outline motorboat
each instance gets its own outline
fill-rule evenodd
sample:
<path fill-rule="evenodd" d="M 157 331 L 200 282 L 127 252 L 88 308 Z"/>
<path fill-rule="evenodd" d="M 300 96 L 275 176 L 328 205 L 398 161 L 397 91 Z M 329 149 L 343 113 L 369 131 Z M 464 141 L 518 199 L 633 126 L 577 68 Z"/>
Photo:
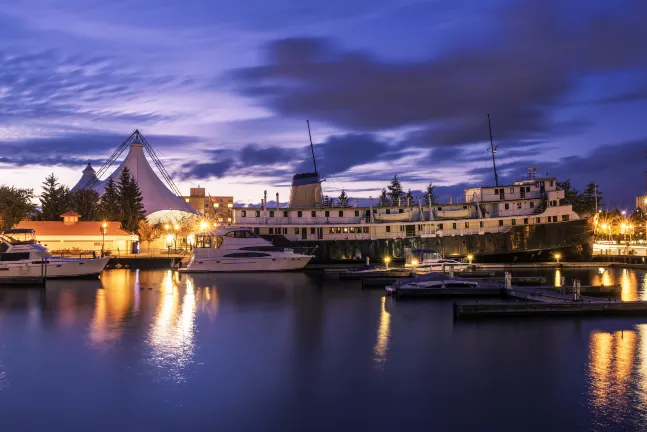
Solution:
<path fill-rule="evenodd" d="M 348 269 L 338 274 L 340 279 L 359 279 L 369 277 L 410 277 L 412 269 L 392 268 L 384 268 L 371 265 L 367 265 L 356 269 Z"/>
<path fill-rule="evenodd" d="M 0 234 L 0 283 L 15 283 L 57 278 L 96 277 L 103 271 L 108 262 L 109 258 L 68 258 L 52 256 L 45 247 L 37 243 L 34 229 L 11 229 Z"/>
<path fill-rule="evenodd" d="M 436 292 L 441 292 L 440 290 L 468 288 L 476 288 L 480 284 L 476 281 L 453 278 L 443 273 L 436 272 L 409 279 L 399 280 L 392 284 L 385 287 L 387 293 L 392 295 L 401 293 L 414 294 L 424 294 Z"/>
<path fill-rule="evenodd" d="M 419 264 L 412 267 L 414 272 L 421 275 L 436 272 L 440 272 L 453 270 L 458 272 L 463 271 L 469 268 L 469 264 L 455 260 L 442 258 L 436 259 L 426 260 Z"/>
<path fill-rule="evenodd" d="M 301 253 L 294 249 L 275 246 L 269 241 L 262 238 L 251 230 L 247 228 L 221 227 L 210 232 L 197 235 L 191 258 L 186 267 L 178 269 L 182 272 L 243 272 L 266 271 L 287 271 L 303 269 L 313 257 L 308 251 Z"/>

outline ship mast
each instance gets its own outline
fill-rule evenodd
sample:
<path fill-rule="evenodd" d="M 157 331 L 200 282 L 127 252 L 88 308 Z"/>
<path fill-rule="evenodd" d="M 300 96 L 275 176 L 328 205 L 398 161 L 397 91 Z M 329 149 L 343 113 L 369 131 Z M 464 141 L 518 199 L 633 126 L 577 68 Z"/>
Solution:
<path fill-rule="evenodd" d="M 492 132 L 490 118 L 489 112 L 487 115 L 488 119 L 489 132 L 490 140 L 491 147 L 490 147 L 492 155 L 493 168 L 494 172 L 495 184 L 498 188 L 498 177 L 496 167 L 495 158 L 495 154 L 497 150 L 497 148 L 493 146 Z"/>
<path fill-rule="evenodd" d="M 315 173 L 317 174 L 318 173 L 317 170 L 316 161 L 315 157 L 313 144 L 311 134 L 309 122 L 309 120 L 307 120 L 307 124 L 309 135 L 310 142 L 312 155 Z"/>

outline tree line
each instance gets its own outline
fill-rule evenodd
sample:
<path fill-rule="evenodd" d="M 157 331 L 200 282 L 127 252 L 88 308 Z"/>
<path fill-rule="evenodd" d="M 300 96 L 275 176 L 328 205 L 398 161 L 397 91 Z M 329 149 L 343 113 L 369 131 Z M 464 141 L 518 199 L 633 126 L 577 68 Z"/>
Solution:
<path fill-rule="evenodd" d="M 43 183 L 40 198 L 40 208 L 33 204 L 34 190 L 5 186 L 0 186 L 0 228 L 4 230 L 12 228 L 21 220 L 25 219 L 47 221 L 59 221 L 62 214 L 68 211 L 74 211 L 80 215 L 82 220 L 89 221 L 120 221 L 123 229 L 129 232 L 137 232 L 140 221 L 144 219 L 145 210 L 143 205 L 141 192 L 134 177 L 128 168 L 124 167 L 116 182 L 110 177 L 105 184 L 104 192 L 101 196 L 93 189 L 83 189 L 73 192 L 66 186 L 59 183 L 57 177 L 53 174 L 49 174 Z"/>
<path fill-rule="evenodd" d="M 603 194 L 595 183 L 592 182 L 587 185 L 583 192 L 581 192 L 572 186 L 570 179 L 568 179 L 562 182 L 557 182 L 557 187 L 565 192 L 565 198 L 561 201 L 565 204 L 571 204 L 574 211 L 579 214 L 593 214 L 600 208 L 603 198 Z"/>
<path fill-rule="evenodd" d="M 410 188 L 405 194 L 397 175 L 394 175 L 389 185 L 382 189 L 378 202 L 378 207 L 416 205 L 419 197 L 414 197 Z M 334 198 L 324 197 L 324 207 L 349 207 L 349 197 L 343 188 L 336 202 Z M 425 205 L 433 204 L 437 203 L 438 197 L 435 193 L 435 186 L 430 182 L 425 191 L 424 196 L 420 197 Z"/>

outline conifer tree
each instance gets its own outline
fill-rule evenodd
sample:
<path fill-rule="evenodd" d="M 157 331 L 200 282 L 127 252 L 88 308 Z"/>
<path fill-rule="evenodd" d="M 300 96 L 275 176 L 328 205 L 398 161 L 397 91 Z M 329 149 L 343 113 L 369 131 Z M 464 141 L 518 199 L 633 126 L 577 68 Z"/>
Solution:
<path fill-rule="evenodd" d="M 41 208 L 41 212 L 40 219 L 47 221 L 56 221 L 60 219 L 60 215 L 70 209 L 69 191 L 67 187 L 59 184 L 56 176 L 52 173 L 47 177 L 43 183 L 43 191 L 40 198 Z"/>
<path fill-rule="evenodd" d="M 343 188 L 340 195 L 338 198 L 338 203 L 339 207 L 348 207 L 349 205 L 348 200 L 348 196 Z"/>
<path fill-rule="evenodd" d="M 100 201 L 100 215 L 102 219 L 113 221 L 117 221 L 121 220 L 121 205 L 117 186 L 112 178 L 109 178 L 105 184 L 104 191 Z"/>
<path fill-rule="evenodd" d="M 396 174 L 393 178 L 388 186 L 387 185 L 388 190 L 388 194 L 391 201 L 391 205 L 398 205 L 398 200 L 403 197 L 404 193 L 401 185 Z"/>
<path fill-rule="evenodd" d="M 100 220 L 100 200 L 99 195 L 94 189 L 81 189 L 70 194 L 70 205 L 71 209 L 80 214 L 82 219 L 88 221 Z"/>
<path fill-rule="evenodd" d="M 434 192 L 435 186 L 430 182 L 426 189 L 425 194 L 424 201 L 426 205 L 433 204 L 431 205 L 436 204 L 438 198 L 436 194 Z"/>
<path fill-rule="evenodd" d="M 413 201 L 413 197 L 410 187 L 407 192 L 405 198 L 407 207 L 408 206 L 410 206 L 414 204 Z"/>
<path fill-rule="evenodd" d="M 389 201 L 386 189 L 383 188 L 379 200 L 379 206 L 384 207 L 388 205 L 389 203 Z"/>
<path fill-rule="evenodd" d="M 133 176 L 128 168 L 124 167 L 119 177 L 117 188 L 121 211 L 121 217 L 122 227 L 129 232 L 134 232 L 138 229 L 139 221 L 143 219 L 145 214 L 141 192 Z"/>

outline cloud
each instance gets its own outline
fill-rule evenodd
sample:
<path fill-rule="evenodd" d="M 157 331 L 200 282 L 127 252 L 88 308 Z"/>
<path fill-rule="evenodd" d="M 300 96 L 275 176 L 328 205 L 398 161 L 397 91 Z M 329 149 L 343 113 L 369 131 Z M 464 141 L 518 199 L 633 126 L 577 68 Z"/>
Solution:
<path fill-rule="evenodd" d="M 420 61 L 386 61 L 364 52 L 341 49 L 330 40 L 317 38 L 288 38 L 275 41 L 266 46 L 264 64 L 231 71 L 230 75 L 239 93 L 258 100 L 278 114 L 323 119 L 338 127 L 358 131 L 372 131 L 424 126 L 425 131 L 418 141 L 421 146 L 438 147 L 486 141 L 488 136 L 486 113 L 492 113 L 496 139 L 544 139 L 550 136 L 572 134 L 587 126 L 587 121 L 579 119 L 565 121 L 553 118 L 552 111 L 577 90 L 581 79 L 587 76 L 631 69 L 647 70 L 647 28 L 643 24 L 647 16 L 647 9 L 638 2 L 628 1 L 622 14 L 593 10 L 575 26 L 567 18 L 568 12 L 556 2 L 527 0 L 517 3 L 511 10 L 495 18 L 490 46 L 463 46 Z"/>

